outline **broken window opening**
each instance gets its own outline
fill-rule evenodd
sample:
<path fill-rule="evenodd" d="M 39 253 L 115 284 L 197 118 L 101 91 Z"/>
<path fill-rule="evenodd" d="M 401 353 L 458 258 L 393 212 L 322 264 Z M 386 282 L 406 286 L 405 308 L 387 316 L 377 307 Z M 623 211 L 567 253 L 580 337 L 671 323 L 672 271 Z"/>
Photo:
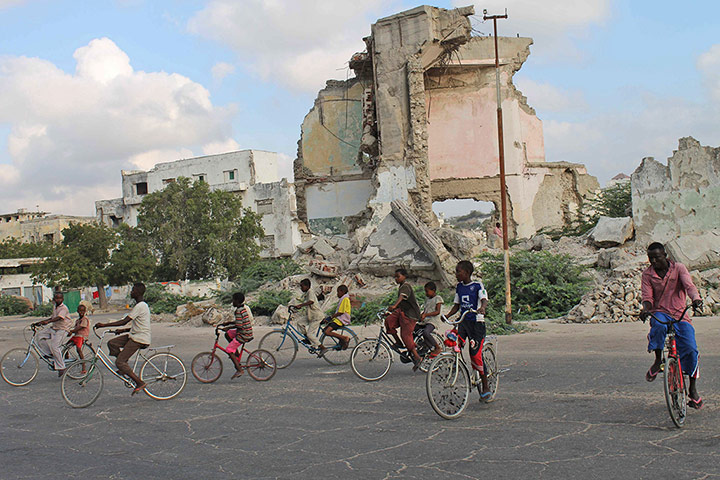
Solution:
<path fill-rule="evenodd" d="M 135 184 L 136 190 L 136 194 L 139 195 L 144 195 L 148 193 L 148 187 L 147 182 L 140 182 Z"/>
<path fill-rule="evenodd" d="M 344 221 L 344 217 L 331 217 L 327 218 L 319 218 L 309 219 L 309 228 L 313 233 L 321 235 L 343 235 L 347 234 L 348 230 L 347 226 Z"/>
<path fill-rule="evenodd" d="M 167 185 L 171 183 L 173 183 L 177 180 L 174 178 L 167 178 L 162 180 L 163 184 Z"/>
<path fill-rule="evenodd" d="M 462 229 L 481 230 L 486 230 L 488 225 L 497 218 L 495 206 L 493 202 L 483 201 L 477 201 L 473 199 L 449 199 L 449 200 L 433 202 L 432 208 L 443 226 Z"/>
<path fill-rule="evenodd" d="M 256 200 L 256 209 L 258 214 L 273 214 L 273 198 L 268 199 Z"/>

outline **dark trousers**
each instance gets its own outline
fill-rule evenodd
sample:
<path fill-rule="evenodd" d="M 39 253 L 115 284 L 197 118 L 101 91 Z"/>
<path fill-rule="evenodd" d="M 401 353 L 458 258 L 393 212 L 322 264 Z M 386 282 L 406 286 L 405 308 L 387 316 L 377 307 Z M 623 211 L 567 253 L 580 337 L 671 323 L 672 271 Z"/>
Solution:
<path fill-rule="evenodd" d="M 386 330 L 388 334 L 392 335 L 396 333 L 398 326 L 400 329 L 400 337 L 408 350 L 411 350 L 415 348 L 415 344 L 413 336 L 416 320 L 409 318 L 399 309 L 399 308 L 386 317 L 385 322 Z"/>
<path fill-rule="evenodd" d="M 116 357 L 116 361 L 115 363 L 120 373 L 127 375 L 132 372 L 132 368 L 130 367 L 128 362 L 134 353 L 143 348 L 145 348 L 149 345 L 136 342 L 130 338 L 128 334 L 126 334 L 114 338 L 107 343 L 110 355 Z"/>

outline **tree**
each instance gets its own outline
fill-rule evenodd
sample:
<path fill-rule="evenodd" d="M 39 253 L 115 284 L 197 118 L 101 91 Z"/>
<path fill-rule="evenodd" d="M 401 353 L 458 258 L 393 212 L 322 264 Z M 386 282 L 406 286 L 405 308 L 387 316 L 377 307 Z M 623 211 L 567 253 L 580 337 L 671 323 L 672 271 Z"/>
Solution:
<path fill-rule="evenodd" d="M 44 257 L 50 254 L 53 249 L 53 244 L 49 242 L 40 242 L 36 243 L 32 242 L 21 242 L 13 237 L 0 242 L 0 258 L 21 258 Z"/>
<path fill-rule="evenodd" d="M 163 190 L 146 195 L 140 207 L 138 218 L 138 228 L 145 236 L 159 262 L 156 276 L 164 280 L 209 278 L 215 276 L 237 277 L 244 266 L 257 259 L 260 249 L 257 242 L 264 234 L 260 221 L 261 217 L 247 208 L 243 208 L 241 199 L 233 193 L 221 191 L 210 191 L 208 184 L 204 182 L 190 182 L 188 178 L 180 177 Z"/>
<path fill-rule="evenodd" d="M 104 287 L 110 283 L 117 284 L 124 284 L 149 278 L 154 268 L 154 260 L 150 263 L 148 259 L 149 251 L 147 247 L 134 240 L 136 236 L 129 227 L 118 232 L 102 224 L 73 224 L 62 230 L 63 241 L 54 247 L 44 262 L 34 267 L 33 277 L 51 286 L 61 286 L 69 288 L 78 288 L 92 285 L 98 288 L 100 308 L 105 308 L 107 304 Z"/>

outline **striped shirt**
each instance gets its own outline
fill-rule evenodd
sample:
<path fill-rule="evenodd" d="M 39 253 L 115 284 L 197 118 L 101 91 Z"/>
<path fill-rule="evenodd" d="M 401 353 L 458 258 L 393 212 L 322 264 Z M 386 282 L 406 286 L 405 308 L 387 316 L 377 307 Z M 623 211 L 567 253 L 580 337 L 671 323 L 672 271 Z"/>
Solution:
<path fill-rule="evenodd" d="M 236 339 L 241 342 L 244 343 L 250 342 L 253 338 L 252 321 L 253 319 L 250 307 L 243 305 L 235 309 L 235 315 Z"/>

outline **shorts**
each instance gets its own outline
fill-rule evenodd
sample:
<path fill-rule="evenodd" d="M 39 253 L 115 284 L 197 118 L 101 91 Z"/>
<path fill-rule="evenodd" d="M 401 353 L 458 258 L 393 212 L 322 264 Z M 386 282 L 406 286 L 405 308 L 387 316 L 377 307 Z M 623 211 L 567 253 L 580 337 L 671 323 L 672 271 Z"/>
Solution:
<path fill-rule="evenodd" d="M 332 331 L 340 329 L 345 326 L 344 325 L 341 320 L 335 319 L 330 319 L 328 323 L 324 326 L 323 330 L 327 329 L 329 327 Z"/>
<path fill-rule="evenodd" d="M 228 330 L 225 335 L 230 342 L 226 348 L 226 352 L 230 353 L 234 353 L 245 343 L 251 342 L 253 338 L 245 338 L 237 335 L 237 329 L 233 328 Z"/>
<path fill-rule="evenodd" d="M 465 320 L 459 325 L 458 331 L 458 335 L 463 341 L 468 339 L 469 345 L 469 350 L 472 368 L 482 373 L 483 372 L 482 349 L 486 332 L 486 326 L 484 322 L 471 321 Z"/>
<path fill-rule="evenodd" d="M 77 348 L 81 348 L 85 342 L 86 340 L 85 338 L 78 336 L 74 336 L 70 338 L 70 342 L 74 343 Z"/>

